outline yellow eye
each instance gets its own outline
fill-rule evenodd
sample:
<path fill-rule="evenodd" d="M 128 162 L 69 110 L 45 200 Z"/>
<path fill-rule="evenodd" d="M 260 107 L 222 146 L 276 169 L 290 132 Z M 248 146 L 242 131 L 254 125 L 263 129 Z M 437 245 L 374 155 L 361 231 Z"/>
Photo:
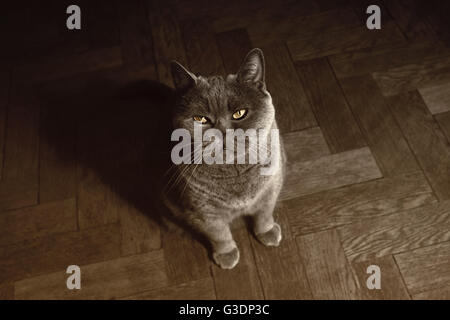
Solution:
<path fill-rule="evenodd" d="M 245 109 L 241 109 L 232 114 L 233 119 L 240 119 L 244 117 L 244 116 L 247 112 L 247 110 Z"/>
<path fill-rule="evenodd" d="M 208 119 L 206 117 L 202 116 L 195 116 L 193 117 L 194 121 L 199 122 L 199 123 L 204 124 L 208 122 Z"/>

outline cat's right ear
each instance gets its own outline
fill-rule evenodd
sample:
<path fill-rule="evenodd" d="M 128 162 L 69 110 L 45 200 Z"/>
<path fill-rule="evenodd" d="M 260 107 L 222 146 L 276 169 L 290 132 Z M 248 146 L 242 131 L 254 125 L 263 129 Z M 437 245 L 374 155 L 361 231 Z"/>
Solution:
<path fill-rule="evenodd" d="M 174 84 L 177 91 L 184 92 L 189 89 L 195 86 L 197 81 L 197 77 L 176 61 L 171 61 L 170 66 L 171 64 L 171 71 Z"/>
<path fill-rule="evenodd" d="M 237 74 L 237 80 L 242 83 L 258 83 L 264 85 L 265 77 L 265 69 L 264 56 L 261 49 L 255 48 L 250 51 L 245 58 L 243 63 L 240 68 Z"/>

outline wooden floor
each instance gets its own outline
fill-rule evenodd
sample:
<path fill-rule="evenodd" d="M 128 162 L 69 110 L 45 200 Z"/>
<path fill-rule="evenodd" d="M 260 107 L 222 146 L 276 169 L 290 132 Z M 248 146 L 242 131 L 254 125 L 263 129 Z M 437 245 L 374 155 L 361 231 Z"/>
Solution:
<path fill-rule="evenodd" d="M 52 1 L 2 9 L 8 19 L 2 19 L 0 62 L 0 299 L 64 298 L 73 299 L 450 299 L 450 49 L 443 25 L 449 16 L 414 1 L 378 1 L 382 9 L 382 30 L 370 31 L 365 27 L 367 2 L 314 0 L 288 1 L 166 1 L 170 5 L 160 6 L 151 1 L 78 1 L 82 11 L 82 31 L 67 31 L 65 10 L 71 1 Z M 285 235 L 281 247 L 274 249 L 261 246 L 239 222 L 233 232 L 242 254 L 238 267 L 226 272 L 212 263 L 204 246 L 185 233 L 164 228 L 150 215 L 146 201 L 133 201 L 133 195 L 153 186 L 151 179 L 143 181 L 134 161 L 147 152 L 138 138 L 147 135 L 153 121 L 122 112 L 114 134 L 104 128 L 102 118 L 89 113 L 101 109 L 96 103 L 79 105 L 70 99 L 41 100 L 42 89 L 76 94 L 98 73 L 125 82 L 130 79 L 145 78 L 172 85 L 167 63 L 174 58 L 200 74 L 235 73 L 247 50 L 258 46 L 265 52 L 268 88 L 273 97 L 288 154 L 288 176 L 276 212 Z M 69 291 L 66 287 L 68 265 L 80 265 L 82 272 L 82 290 Z M 367 266 L 380 266 L 382 290 L 367 290 Z M 114 159 L 125 152 L 128 160 L 117 165 Z M 117 180 L 130 186 L 126 192 L 115 187 Z M 134 137 L 123 138 L 133 130 Z"/>

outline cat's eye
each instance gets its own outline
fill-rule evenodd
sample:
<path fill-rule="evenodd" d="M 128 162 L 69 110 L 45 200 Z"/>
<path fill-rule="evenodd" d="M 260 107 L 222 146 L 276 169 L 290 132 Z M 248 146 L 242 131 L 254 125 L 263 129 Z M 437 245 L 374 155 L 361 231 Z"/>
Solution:
<path fill-rule="evenodd" d="M 195 121 L 199 123 L 204 124 L 208 122 L 208 119 L 206 117 L 202 116 L 195 116 L 193 117 L 194 121 Z"/>
<path fill-rule="evenodd" d="M 246 115 L 247 111 L 246 109 L 241 109 L 233 113 L 232 118 L 233 116 L 233 119 L 237 120 L 242 118 Z"/>

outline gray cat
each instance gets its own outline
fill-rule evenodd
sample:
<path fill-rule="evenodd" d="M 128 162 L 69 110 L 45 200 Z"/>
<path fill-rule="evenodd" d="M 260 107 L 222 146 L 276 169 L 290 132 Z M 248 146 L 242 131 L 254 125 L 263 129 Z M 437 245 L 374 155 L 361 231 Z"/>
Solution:
<path fill-rule="evenodd" d="M 174 215 L 186 222 L 193 228 L 205 236 L 211 242 L 213 259 L 221 268 L 228 269 L 235 267 L 239 260 L 239 251 L 230 231 L 229 225 L 233 219 L 243 215 L 252 215 L 254 233 L 257 239 L 266 246 L 278 246 L 282 237 L 280 226 L 274 221 L 273 211 L 282 186 L 285 158 L 282 144 L 278 143 L 276 148 L 279 155 L 275 172 L 271 175 L 260 175 L 260 168 L 268 164 L 183 164 L 176 167 L 177 173 L 175 187 L 166 192 L 164 202 Z M 261 49 L 253 49 L 247 55 L 237 74 L 229 75 L 225 78 L 218 76 L 206 77 L 194 75 L 177 62 L 173 61 L 171 67 L 174 84 L 179 96 L 173 115 L 173 124 L 175 128 L 185 128 L 194 136 L 194 122 L 202 125 L 203 129 L 214 128 L 219 129 L 225 135 L 227 129 L 266 129 L 269 134 L 271 129 L 277 129 L 275 111 L 270 94 L 266 89 L 264 57 Z M 244 152 L 249 153 L 255 150 L 247 150 Z"/>

